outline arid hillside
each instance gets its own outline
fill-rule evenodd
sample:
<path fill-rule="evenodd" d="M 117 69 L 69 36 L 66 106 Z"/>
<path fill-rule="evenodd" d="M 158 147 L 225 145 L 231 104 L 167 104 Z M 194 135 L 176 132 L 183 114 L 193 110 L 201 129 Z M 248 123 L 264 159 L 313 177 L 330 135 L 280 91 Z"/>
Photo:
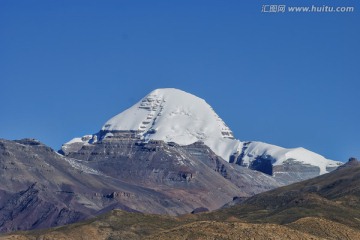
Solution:
<path fill-rule="evenodd" d="M 360 239 L 359 200 L 360 163 L 352 158 L 347 164 L 331 173 L 309 180 L 256 195 L 239 204 L 208 213 L 189 214 L 176 217 L 138 213 L 131 213 L 119 210 L 115 210 L 87 221 L 53 229 L 25 232 L 19 232 L 0 237 L 0 239 L 19 239 L 23 240 L 44 239 L 157 239 L 301 239 Z"/>

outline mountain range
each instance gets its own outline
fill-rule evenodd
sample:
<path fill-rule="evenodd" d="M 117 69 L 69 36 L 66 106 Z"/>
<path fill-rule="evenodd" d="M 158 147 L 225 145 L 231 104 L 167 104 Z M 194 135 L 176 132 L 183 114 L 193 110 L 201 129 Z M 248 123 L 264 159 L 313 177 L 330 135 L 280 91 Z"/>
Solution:
<path fill-rule="evenodd" d="M 343 164 L 302 148 L 287 149 L 266 143 L 237 140 L 228 126 L 203 99 L 177 89 L 157 89 L 148 94 L 136 104 L 107 121 L 96 133 L 75 138 L 68 142 L 57 152 L 37 140 L 27 139 L 13 141 L 0 139 L 0 179 L 3 184 L 0 189 L 0 231 L 4 232 L 45 228 L 59 226 L 80 221 L 117 209 L 135 213 L 177 215 L 215 210 L 238 201 L 245 201 L 256 194 L 331 172 Z"/>

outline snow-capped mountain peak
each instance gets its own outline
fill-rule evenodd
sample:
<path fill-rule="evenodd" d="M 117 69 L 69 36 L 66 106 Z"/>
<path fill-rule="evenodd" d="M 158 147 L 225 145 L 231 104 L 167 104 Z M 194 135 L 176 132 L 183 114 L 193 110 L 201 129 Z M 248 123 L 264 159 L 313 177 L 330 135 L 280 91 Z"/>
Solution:
<path fill-rule="evenodd" d="M 127 138 L 136 138 L 146 142 L 150 140 L 161 140 L 167 142 L 174 142 L 180 145 L 188 145 L 200 141 L 204 142 L 214 153 L 229 162 L 233 162 L 240 165 L 265 172 L 264 168 L 266 163 L 270 161 L 271 167 L 271 174 L 274 169 L 278 172 L 299 171 L 296 166 L 300 164 L 307 169 L 308 173 L 306 177 L 327 173 L 343 163 L 327 159 L 320 155 L 303 148 L 296 148 L 288 149 L 266 143 L 258 142 L 244 142 L 234 139 L 233 133 L 220 117 L 217 115 L 210 105 L 200 98 L 184 91 L 172 88 L 163 88 L 154 90 L 128 109 L 113 117 L 104 124 L 99 133 L 91 135 L 86 135 L 81 138 L 75 138 L 62 146 L 62 151 L 65 153 L 79 150 L 85 145 L 108 139 Z M 293 171 L 289 168 L 290 165 L 294 166 Z"/>
<path fill-rule="evenodd" d="M 135 131 L 145 140 L 162 140 L 166 142 L 175 142 L 181 145 L 188 145 L 198 141 L 202 141 L 211 148 L 218 155 L 227 160 L 238 141 L 234 140 L 233 133 L 224 122 L 206 102 L 202 99 L 184 91 L 172 88 L 165 88 L 163 89 L 157 89 L 151 92 L 137 103 L 128 109 L 115 116 L 106 122 L 102 128 L 103 131 L 119 131 L 130 130 Z"/>

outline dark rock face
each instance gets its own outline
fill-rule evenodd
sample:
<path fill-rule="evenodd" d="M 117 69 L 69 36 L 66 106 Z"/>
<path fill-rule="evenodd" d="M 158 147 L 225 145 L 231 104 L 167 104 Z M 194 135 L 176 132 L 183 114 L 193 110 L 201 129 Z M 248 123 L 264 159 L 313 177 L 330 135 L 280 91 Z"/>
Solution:
<path fill-rule="evenodd" d="M 265 173 L 269 175 L 273 175 L 273 168 L 272 164 L 273 160 L 270 156 L 265 157 L 261 156 L 259 156 L 250 164 L 249 168 L 255 170 Z"/>
<path fill-rule="evenodd" d="M 142 142 L 138 139 L 118 133 L 117 137 L 107 138 L 97 142 L 67 149 L 67 156 L 60 155 L 38 141 L 31 139 L 27 139 L 16 141 L 0 140 L 0 226 L 0 232 L 44 228 L 62 225 L 75 222 L 114 209 L 122 209 L 127 211 L 175 215 L 189 213 L 195 209 L 202 208 L 213 210 L 232 200 L 234 196 L 247 197 L 276 187 L 280 185 L 274 178 L 262 173 L 230 164 L 218 157 L 204 144 L 198 143 L 183 147 L 173 143 L 167 144 L 161 141 Z"/>
<path fill-rule="evenodd" d="M 284 164 L 279 166 L 273 166 L 273 176 L 280 181 L 281 181 L 286 185 L 297 182 L 309 179 L 316 177 L 320 175 L 320 170 L 318 167 L 307 164 L 300 163 L 291 159 L 287 159 L 289 160 L 284 161 Z"/>

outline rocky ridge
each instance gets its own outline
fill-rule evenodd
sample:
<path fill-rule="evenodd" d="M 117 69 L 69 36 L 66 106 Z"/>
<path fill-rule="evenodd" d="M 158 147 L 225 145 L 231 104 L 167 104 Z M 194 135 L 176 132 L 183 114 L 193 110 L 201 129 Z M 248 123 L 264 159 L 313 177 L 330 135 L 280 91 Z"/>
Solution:
<path fill-rule="evenodd" d="M 199 143 L 184 147 L 159 141 L 145 143 L 126 138 L 121 141 L 112 141 L 108 139 L 93 145 L 83 146 L 80 151 L 64 156 L 57 153 L 45 145 L 33 139 L 27 139 L 16 141 L 0 140 L 0 179 L 3 184 L 0 188 L 0 231 L 4 232 L 8 231 L 34 229 L 58 226 L 75 222 L 115 209 L 122 209 L 127 211 L 175 215 L 189 213 L 198 208 L 213 210 L 218 208 L 230 201 L 235 197 L 246 197 L 280 186 L 273 178 L 262 173 L 232 165 L 224 161 L 216 155 L 205 145 Z"/>

